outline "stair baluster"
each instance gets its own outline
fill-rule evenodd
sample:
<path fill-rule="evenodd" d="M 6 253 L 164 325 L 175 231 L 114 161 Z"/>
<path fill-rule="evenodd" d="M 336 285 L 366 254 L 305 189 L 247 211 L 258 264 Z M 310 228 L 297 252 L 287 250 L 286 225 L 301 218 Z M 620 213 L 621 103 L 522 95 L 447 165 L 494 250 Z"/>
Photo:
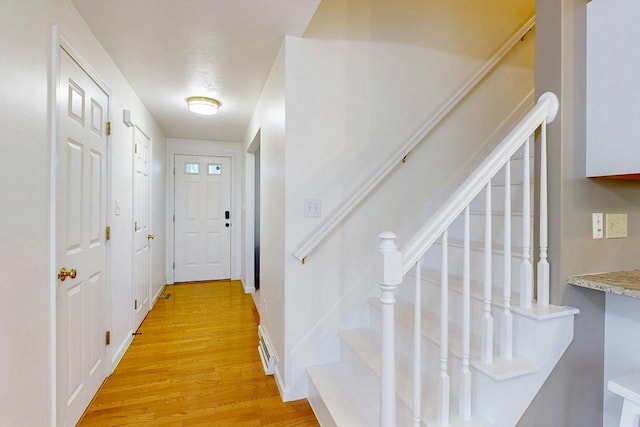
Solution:
<path fill-rule="evenodd" d="M 382 232 L 379 237 L 381 241 L 379 248 L 383 255 L 383 283 L 379 285 L 381 290 L 382 316 L 382 359 L 381 382 L 380 411 L 380 427 L 393 427 L 396 423 L 395 361 L 395 345 L 394 318 L 395 290 L 402 281 L 402 255 L 394 242 L 396 235 L 391 232 Z"/>
<path fill-rule="evenodd" d="M 523 217 L 522 226 L 522 245 L 523 257 L 520 268 L 520 306 L 524 308 L 530 308 L 533 297 L 532 269 L 531 256 L 531 225 L 530 188 L 531 181 L 530 178 L 530 142 L 534 139 L 532 134 L 524 144 L 523 155 L 523 204 L 522 213 Z"/>
<path fill-rule="evenodd" d="M 464 243 L 463 266 L 463 303 L 462 336 L 462 362 L 461 383 L 459 407 L 459 413 L 460 417 L 466 420 L 471 418 L 471 382 L 470 359 L 471 322 L 470 317 L 471 308 L 470 275 L 470 231 L 469 206 L 467 205 L 464 211 Z"/>
<path fill-rule="evenodd" d="M 511 161 L 509 158 L 504 167 L 505 174 L 504 217 L 504 227 L 503 270 L 503 306 L 501 322 L 501 331 L 500 354 L 503 359 L 512 359 L 513 335 L 513 317 L 511 311 L 511 214 L 511 169 L 510 165 Z"/>
<path fill-rule="evenodd" d="M 540 153 L 540 231 L 540 255 L 537 267 L 537 298 L 538 304 L 545 306 L 549 306 L 549 263 L 547 258 L 548 242 L 548 219 L 547 196 L 547 147 L 546 134 L 547 120 L 544 120 L 541 126 Z"/>
<path fill-rule="evenodd" d="M 493 319 L 491 311 L 492 297 L 492 201 L 492 183 L 490 179 L 486 187 L 485 196 L 485 214 L 484 275 L 483 300 L 484 306 L 483 325 L 481 339 L 481 359 L 483 363 L 489 364 L 493 363 Z"/>
<path fill-rule="evenodd" d="M 449 424 L 450 393 L 450 380 L 448 372 L 448 321 L 449 317 L 448 302 L 448 234 L 446 229 L 442 235 L 441 283 L 440 312 L 440 372 L 438 388 L 438 398 L 437 417 L 439 425 L 445 425 Z"/>
<path fill-rule="evenodd" d="M 420 427 L 421 423 L 421 374 L 422 370 L 421 365 L 421 346 L 422 336 L 421 332 L 422 328 L 421 323 L 421 264 L 419 261 L 416 265 L 415 295 L 414 308 L 414 356 L 414 376 L 413 380 L 414 384 L 413 397 L 413 423 L 414 427 Z"/>

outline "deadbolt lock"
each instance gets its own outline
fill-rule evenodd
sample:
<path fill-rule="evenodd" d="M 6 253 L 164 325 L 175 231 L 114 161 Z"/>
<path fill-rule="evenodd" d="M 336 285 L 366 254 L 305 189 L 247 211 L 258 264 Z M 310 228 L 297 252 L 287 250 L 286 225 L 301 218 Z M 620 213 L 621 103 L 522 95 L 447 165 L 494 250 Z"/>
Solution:
<path fill-rule="evenodd" d="M 65 267 L 62 267 L 59 271 L 58 276 L 57 276 L 60 281 L 64 281 L 67 279 L 65 278 L 75 279 L 77 275 L 77 271 L 73 268 L 67 271 Z"/>

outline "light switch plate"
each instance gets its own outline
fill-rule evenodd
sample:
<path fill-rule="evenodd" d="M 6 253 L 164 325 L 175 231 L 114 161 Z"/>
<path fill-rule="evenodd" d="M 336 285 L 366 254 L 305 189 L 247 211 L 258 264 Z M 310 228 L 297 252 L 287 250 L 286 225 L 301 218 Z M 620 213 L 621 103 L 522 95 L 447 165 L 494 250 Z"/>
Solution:
<path fill-rule="evenodd" d="M 603 220 L 603 213 L 592 213 L 592 239 L 602 239 L 604 234 L 603 229 L 604 231 Z"/>
<path fill-rule="evenodd" d="M 321 199 L 304 199 L 304 217 L 321 217 Z"/>
<path fill-rule="evenodd" d="M 606 214 L 606 239 L 617 238 L 627 238 L 627 213 L 621 214 Z"/>

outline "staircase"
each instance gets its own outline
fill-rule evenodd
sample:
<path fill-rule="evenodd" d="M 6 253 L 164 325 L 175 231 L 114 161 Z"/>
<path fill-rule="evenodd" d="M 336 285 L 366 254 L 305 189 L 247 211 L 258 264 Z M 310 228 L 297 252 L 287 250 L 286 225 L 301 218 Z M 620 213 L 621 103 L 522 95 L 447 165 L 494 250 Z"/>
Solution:
<path fill-rule="evenodd" d="M 515 426 L 572 340 L 574 308 L 550 306 L 547 256 L 546 167 L 546 126 L 555 116 L 558 101 L 553 94 L 544 94 L 536 105 L 468 178 L 465 182 L 400 251 L 395 245 L 393 233 L 382 233 L 380 249 L 384 257 L 384 279 L 380 286 L 382 297 L 368 299 L 369 327 L 342 331 L 340 335 L 340 358 L 338 362 L 310 367 L 308 398 L 322 426 Z M 540 224 L 536 293 L 534 289 L 532 237 L 534 220 Z M 540 134 L 540 157 L 536 165 L 533 156 L 536 131 Z M 533 190 L 540 193 L 540 210 L 533 214 Z M 534 168 L 539 168 L 542 181 L 534 184 L 532 178 Z"/>

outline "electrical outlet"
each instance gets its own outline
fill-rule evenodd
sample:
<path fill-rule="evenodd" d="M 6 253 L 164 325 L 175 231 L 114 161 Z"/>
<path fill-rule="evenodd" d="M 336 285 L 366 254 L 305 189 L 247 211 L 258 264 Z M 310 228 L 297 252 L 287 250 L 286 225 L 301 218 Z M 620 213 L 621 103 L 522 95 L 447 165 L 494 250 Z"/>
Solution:
<path fill-rule="evenodd" d="M 603 237 L 603 213 L 592 213 L 592 238 L 595 239 L 602 239 Z"/>
<path fill-rule="evenodd" d="M 606 214 L 606 239 L 617 238 L 627 238 L 627 214 L 625 213 L 623 214 Z"/>
<path fill-rule="evenodd" d="M 317 199 L 304 199 L 304 217 L 321 217 L 321 200 Z"/>

